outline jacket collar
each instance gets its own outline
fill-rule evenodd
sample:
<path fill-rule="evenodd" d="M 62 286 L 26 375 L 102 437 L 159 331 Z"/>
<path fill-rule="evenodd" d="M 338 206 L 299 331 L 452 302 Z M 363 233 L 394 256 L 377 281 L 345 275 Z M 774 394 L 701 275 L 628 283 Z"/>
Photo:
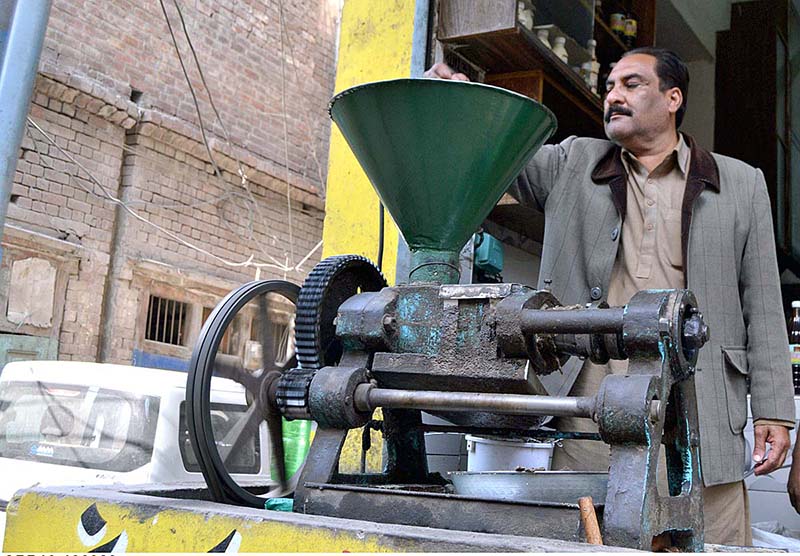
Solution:
<path fill-rule="evenodd" d="M 624 219 L 625 213 L 627 196 L 626 189 L 626 181 L 627 177 L 621 156 L 622 149 L 614 144 L 595 166 L 591 176 L 595 183 L 606 183 L 610 186 L 615 206 L 620 214 Z M 689 170 L 687 178 L 687 188 L 693 192 L 691 202 L 706 186 L 720 193 L 720 182 L 718 166 L 710 152 L 698 146 L 691 136 L 683 134 L 685 140 L 691 151 L 691 156 Z"/>

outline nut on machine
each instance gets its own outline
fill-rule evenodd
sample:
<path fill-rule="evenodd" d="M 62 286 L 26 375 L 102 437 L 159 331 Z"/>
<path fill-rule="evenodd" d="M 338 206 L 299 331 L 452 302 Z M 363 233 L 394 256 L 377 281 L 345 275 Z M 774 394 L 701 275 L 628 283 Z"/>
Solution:
<path fill-rule="evenodd" d="M 698 551 L 704 546 L 694 366 L 708 333 L 694 297 L 688 290 L 641 291 L 623 308 L 600 304 L 564 308 L 551 293 L 518 284 L 459 284 L 459 251 L 527 161 L 556 128 L 555 118 L 545 107 L 516 93 L 475 83 L 404 79 L 367 84 L 344 91 L 331 101 L 330 112 L 411 249 L 409 282 L 389 288 L 378 269 L 366 258 L 354 255 L 331 257 L 319 263 L 300 288 L 282 281 L 254 282 L 231 292 L 208 319 L 193 357 L 189 383 L 189 424 L 193 447 L 215 498 L 263 506 L 265 500 L 215 471 L 235 460 L 238 433 L 266 419 L 282 484 L 266 496 L 294 491 L 293 512 L 458 530 L 581 540 L 577 501 L 483 499 L 455 494 L 445 478 L 428 470 L 421 410 L 448 420 L 456 431 L 512 437 L 537 436 L 546 416 L 589 417 L 599 425 L 599 439 L 610 446 L 610 464 L 605 500 L 597 507 L 606 544 L 649 550 L 656 535 L 683 549 Z M 244 306 L 268 291 L 296 304 L 295 333 L 296 357 L 248 374 L 218 350 L 226 326 Z M 539 377 L 557 371 L 570 355 L 604 363 L 611 359 L 629 359 L 628 375 L 608 375 L 592 397 L 549 396 Z M 340 455 L 348 430 L 370 425 L 375 408 L 383 409 L 384 472 L 348 474 L 338 472 Z M 212 430 L 208 387 L 213 373 L 242 382 L 252 403 L 244 419 L 227 431 L 222 443 Z M 319 425 L 302 472 L 286 485 L 280 417 L 315 420 Z M 663 451 L 669 492 L 658 492 L 657 469 Z"/>

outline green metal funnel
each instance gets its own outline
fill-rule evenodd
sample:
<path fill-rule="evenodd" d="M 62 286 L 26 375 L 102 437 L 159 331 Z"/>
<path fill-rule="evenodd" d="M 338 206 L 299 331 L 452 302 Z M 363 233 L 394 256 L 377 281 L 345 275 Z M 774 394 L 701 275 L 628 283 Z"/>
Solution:
<path fill-rule="evenodd" d="M 348 89 L 333 98 L 330 105 L 330 113 L 409 245 L 412 251 L 457 252 L 479 226 L 532 155 L 556 129 L 556 119 L 548 109 L 527 97 L 504 89 L 476 83 L 431 79 L 399 79 L 365 84 Z"/>

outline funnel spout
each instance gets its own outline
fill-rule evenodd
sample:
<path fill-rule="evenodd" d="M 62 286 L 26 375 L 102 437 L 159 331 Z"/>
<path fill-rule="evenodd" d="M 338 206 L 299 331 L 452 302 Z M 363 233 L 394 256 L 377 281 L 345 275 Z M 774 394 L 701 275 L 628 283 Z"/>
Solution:
<path fill-rule="evenodd" d="M 409 274 L 409 283 L 457 284 L 460 278 L 459 251 L 423 249 L 411 250 L 411 264 Z"/>

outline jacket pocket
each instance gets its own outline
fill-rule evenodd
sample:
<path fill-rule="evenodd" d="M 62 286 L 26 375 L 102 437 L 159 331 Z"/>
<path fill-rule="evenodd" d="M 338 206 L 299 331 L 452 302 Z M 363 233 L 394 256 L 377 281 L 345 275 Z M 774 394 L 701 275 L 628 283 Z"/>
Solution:
<path fill-rule="evenodd" d="M 742 346 L 721 346 L 722 365 L 729 423 L 732 433 L 737 434 L 742 432 L 745 426 L 747 418 L 747 388 L 746 379 L 749 373 L 746 348 Z"/>

